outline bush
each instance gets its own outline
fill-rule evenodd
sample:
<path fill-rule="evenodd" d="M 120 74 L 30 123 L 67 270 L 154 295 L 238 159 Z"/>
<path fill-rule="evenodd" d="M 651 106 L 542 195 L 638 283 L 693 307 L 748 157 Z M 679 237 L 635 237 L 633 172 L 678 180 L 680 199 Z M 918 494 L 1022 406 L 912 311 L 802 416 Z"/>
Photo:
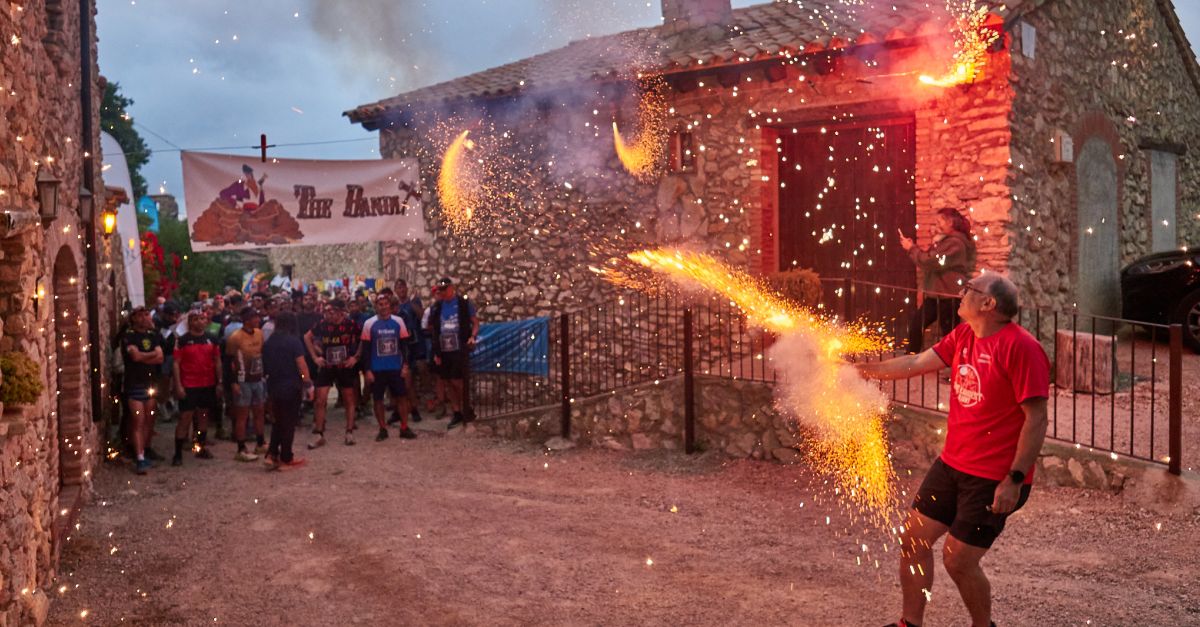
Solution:
<path fill-rule="evenodd" d="M 0 353 L 0 372 L 3 378 L 0 382 L 0 401 L 6 405 L 11 404 L 32 404 L 38 401 L 44 389 L 38 365 L 27 355 L 21 352 Z"/>
<path fill-rule="evenodd" d="M 771 274 L 768 278 L 770 284 L 781 292 L 785 297 L 802 306 L 813 307 L 820 303 L 822 295 L 822 289 L 819 276 L 812 269 L 794 269 L 788 271 Z"/>

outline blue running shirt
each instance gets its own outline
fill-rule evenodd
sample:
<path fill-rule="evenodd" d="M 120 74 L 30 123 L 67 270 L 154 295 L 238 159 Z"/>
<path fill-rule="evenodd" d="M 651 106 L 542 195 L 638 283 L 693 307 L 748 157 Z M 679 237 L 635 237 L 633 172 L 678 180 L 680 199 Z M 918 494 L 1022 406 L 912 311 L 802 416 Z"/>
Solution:
<path fill-rule="evenodd" d="M 374 372 L 393 371 L 400 371 L 404 364 L 400 348 L 401 342 L 410 336 L 407 328 L 402 319 L 395 316 L 390 316 L 386 319 L 382 319 L 377 316 L 373 316 L 364 323 L 361 340 L 368 343 L 369 369 Z"/>

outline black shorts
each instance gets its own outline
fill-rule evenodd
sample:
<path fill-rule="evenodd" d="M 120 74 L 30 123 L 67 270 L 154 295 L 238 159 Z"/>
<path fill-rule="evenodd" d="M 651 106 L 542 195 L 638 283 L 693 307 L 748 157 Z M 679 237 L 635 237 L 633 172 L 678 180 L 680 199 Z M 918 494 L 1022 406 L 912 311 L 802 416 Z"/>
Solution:
<path fill-rule="evenodd" d="M 372 394 L 374 399 L 380 401 L 384 400 L 386 394 L 390 393 L 393 400 L 405 397 L 407 392 L 404 379 L 400 371 L 382 371 L 373 373 L 374 379 L 372 386 Z"/>
<path fill-rule="evenodd" d="M 359 386 L 359 371 L 355 368 L 347 368 L 327 367 L 318 369 L 316 376 L 314 378 L 315 387 L 320 388 L 336 387 L 340 389 L 351 389 L 358 390 Z"/>
<path fill-rule="evenodd" d="M 939 457 L 933 464 L 924 479 L 913 502 L 913 508 L 920 513 L 949 527 L 951 536 L 968 545 L 988 549 L 1004 529 L 1007 517 L 1011 514 L 994 514 L 988 509 L 994 500 L 995 491 L 1000 482 L 961 472 L 946 465 Z M 1019 510 L 1029 499 L 1031 485 L 1021 486 L 1019 499 L 1013 511 Z"/>
<path fill-rule="evenodd" d="M 215 386 L 211 387 L 207 387 L 185 388 L 185 395 L 180 401 L 179 405 L 180 411 L 184 411 L 207 410 L 211 411 L 215 409 L 217 405 L 217 400 Z"/>
<path fill-rule="evenodd" d="M 437 367 L 437 375 L 444 379 L 457 380 L 461 380 L 465 378 L 467 366 L 467 356 L 465 352 L 460 350 L 455 352 L 439 353 L 439 357 L 441 362 Z"/>

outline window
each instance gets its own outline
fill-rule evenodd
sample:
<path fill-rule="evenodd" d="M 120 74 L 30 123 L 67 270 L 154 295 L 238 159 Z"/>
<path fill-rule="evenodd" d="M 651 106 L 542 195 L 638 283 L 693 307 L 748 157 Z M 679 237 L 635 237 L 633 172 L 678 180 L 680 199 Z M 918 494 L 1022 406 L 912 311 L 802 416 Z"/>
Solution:
<path fill-rule="evenodd" d="M 1150 163 L 1150 175 L 1151 201 L 1150 214 L 1151 242 L 1152 252 L 1160 252 L 1175 249 L 1178 241 L 1176 224 L 1177 212 L 1177 187 L 1178 155 L 1172 152 L 1151 149 L 1147 151 Z"/>
<path fill-rule="evenodd" d="M 670 168 L 672 172 L 691 172 L 695 170 L 696 158 L 693 132 L 686 130 L 677 130 L 671 133 L 670 142 Z"/>

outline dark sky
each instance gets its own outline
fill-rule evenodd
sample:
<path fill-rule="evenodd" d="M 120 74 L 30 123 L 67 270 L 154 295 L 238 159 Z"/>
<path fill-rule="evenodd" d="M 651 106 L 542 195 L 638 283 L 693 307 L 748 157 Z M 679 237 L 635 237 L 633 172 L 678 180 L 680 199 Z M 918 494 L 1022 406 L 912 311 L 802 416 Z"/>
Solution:
<path fill-rule="evenodd" d="M 222 148 L 221 152 L 240 152 L 225 147 L 256 145 L 262 132 L 272 144 L 356 140 L 351 142 L 275 148 L 272 156 L 319 158 L 377 158 L 377 136 L 349 123 L 342 111 L 410 89 L 501 64 L 566 44 L 574 39 L 660 23 L 658 0 L 98 0 L 99 61 L 103 75 L 121 84 L 122 92 L 136 101 L 130 112 L 155 154 L 144 171 L 152 193 L 162 189 L 183 199 L 178 148 Z M 1190 40 L 1200 43 L 1200 0 L 1175 0 Z M 734 7 L 755 4 L 756 0 L 734 0 Z"/>

